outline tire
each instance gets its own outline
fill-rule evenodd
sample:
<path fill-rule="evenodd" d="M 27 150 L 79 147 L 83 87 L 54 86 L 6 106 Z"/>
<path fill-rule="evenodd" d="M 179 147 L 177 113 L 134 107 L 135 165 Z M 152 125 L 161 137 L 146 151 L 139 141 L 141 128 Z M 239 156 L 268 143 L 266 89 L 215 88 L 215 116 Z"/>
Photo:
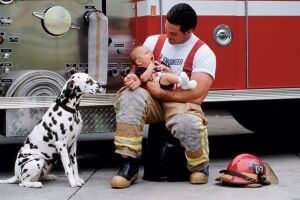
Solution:
<path fill-rule="evenodd" d="M 232 115 L 241 125 L 250 130 L 256 133 L 269 134 L 280 134 L 290 132 L 299 132 L 297 125 L 300 112 L 300 100 L 271 100 L 267 101 L 240 102 L 235 103 L 230 106 L 230 111 Z"/>

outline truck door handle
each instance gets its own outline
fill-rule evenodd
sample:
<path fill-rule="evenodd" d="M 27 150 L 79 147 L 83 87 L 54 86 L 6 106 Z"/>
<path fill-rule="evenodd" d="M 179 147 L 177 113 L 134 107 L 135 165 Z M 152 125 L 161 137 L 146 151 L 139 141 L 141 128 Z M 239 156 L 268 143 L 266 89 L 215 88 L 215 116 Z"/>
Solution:
<path fill-rule="evenodd" d="M 218 26 L 214 29 L 213 36 L 214 40 L 217 45 L 222 46 L 224 47 L 229 45 L 232 41 L 232 32 L 229 26 L 225 25 L 226 24 L 222 24 Z"/>

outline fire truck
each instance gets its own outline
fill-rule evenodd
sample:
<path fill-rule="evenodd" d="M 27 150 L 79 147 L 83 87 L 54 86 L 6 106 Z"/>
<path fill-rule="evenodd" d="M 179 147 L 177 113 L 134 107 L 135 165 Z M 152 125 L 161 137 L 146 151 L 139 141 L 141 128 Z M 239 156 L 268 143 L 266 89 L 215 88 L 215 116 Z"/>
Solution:
<path fill-rule="evenodd" d="M 198 16 L 198 25 L 194 33 L 212 48 L 217 58 L 217 67 L 216 78 L 211 90 L 205 100 L 203 106 L 225 109 L 231 112 L 235 119 L 247 128 L 255 132 L 269 133 L 285 131 L 289 128 L 295 128 L 297 124 L 296 118 L 300 110 L 300 36 L 300 0 L 226 0 L 222 1 L 212 0 L 47 0 L 40 1 L 31 0 L 0 0 L 0 133 L 5 136 L 22 136 L 28 134 L 58 94 L 65 82 L 72 73 L 79 71 L 88 73 L 98 80 L 108 85 L 105 94 L 85 97 L 80 105 L 84 121 L 83 133 L 113 132 L 115 127 L 115 117 L 112 105 L 115 93 L 122 85 L 122 77 L 129 72 L 130 66 L 129 53 L 134 46 L 142 44 L 147 36 L 164 33 L 164 25 L 168 10 L 174 5 L 181 2 L 189 3 L 195 10 Z"/>

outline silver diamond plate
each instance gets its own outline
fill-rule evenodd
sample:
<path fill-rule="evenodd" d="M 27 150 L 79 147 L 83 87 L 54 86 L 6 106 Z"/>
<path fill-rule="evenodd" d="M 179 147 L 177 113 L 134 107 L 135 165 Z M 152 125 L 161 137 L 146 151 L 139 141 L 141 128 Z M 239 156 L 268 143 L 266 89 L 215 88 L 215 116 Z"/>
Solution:
<path fill-rule="evenodd" d="M 115 114 L 113 107 L 114 106 L 100 106 L 98 107 L 92 106 L 90 107 L 82 107 L 80 108 L 80 112 L 82 116 L 83 122 L 84 120 L 82 133 L 93 133 L 110 132 L 114 132 L 116 127 Z"/>
<path fill-rule="evenodd" d="M 43 116 L 47 109 L 48 108 L 25 108 L 21 109 L 8 109 L 4 111 L 0 112 L 1 123 L 0 128 L 0 134 L 4 135 L 8 137 L 15 136 L 26 136 L 31 132 L 33 128 Z M 91 106 L 87 107 L 80 107 L 80 112 L 82 116 L 83 121 L 83 125 L 82 134 L 91 133 L 95 133 L 114 132 L 116 124 L 115 119 L 115 114 L 113 106 Z"/>

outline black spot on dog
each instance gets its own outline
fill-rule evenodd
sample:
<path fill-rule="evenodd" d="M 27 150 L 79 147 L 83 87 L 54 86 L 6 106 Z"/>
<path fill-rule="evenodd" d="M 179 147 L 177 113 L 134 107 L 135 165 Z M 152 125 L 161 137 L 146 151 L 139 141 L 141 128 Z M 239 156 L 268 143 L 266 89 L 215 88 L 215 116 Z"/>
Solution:
<path fill-rule="evenodd" d="M 48 159 L 50 159 L 50 156 L 47 154 L 43 152 L 40 153 L 43 155 Z"/>
<path fill-rule="evenodd" d="M 67 144 L 63 144 L 63 147 L 67 146 L 65 145 Z"/>
<path fill-rule="evenodd" d="M 31 174 L 27 174 L 25 178 L 24 179 L 28 178 L 30 175 Z"/>
<path fill-rule="evenodd" d="M 57 113 L 58 116 L 62 116 L 62 112 L 61 111 Z"/>
<path fill-rule="evenodd" d="M 40 124 L 42 120 L 43 119 L 39 120 L 40 121 L 36 124 Z"/>
<path fill-rule="evenodd" d="M 70 130 L 72 133 L 73 129 L 73 126 L 71 124 L 70 126 Z"/>
<path fill-rule="evenodd" d="M 56 160 L 59 159 L 59 154 L 57 153 L 53 153 L 52 156 L 52 158 Z"/>
<path fill-rule="evenodd" d="M 43 136 L 43 140 L 46 142 L 49 142 L 49 138 L 47 136 Z"/>
<path fill-rule="evenodd" d="M 29 169 L 23 169 L 22 173 L 26 173 L 28 170 Z"/>
<path fill-rule="evenodd" d="M 18 158 L 23 158 L 25 156 L 21 153 L 20 152 L 17 158 L 20 159 Z"/>
<path fill-rule="evenodd" d="M 73 155 L 70 155 L 70 159 L 73 165 L 75 162 Z"/>
<path fill-rule="evenodd" d="M 53 135 L 51 133 L 53 132 L 48 132 L 47 135 L 50 141 L 51 140 L 53 139 Z"/>
<path fill-rule="evenodd" d="M 71 139 L 73 140 L 75 137 L 75 135 L 73 135 Z"/>
<path fill-rule="evenodd" d="M 24 143 L 26 144 L 30 144 L 30 139 L 28 138 L 27 137 Z"/>
<path fill-rule="evenodd" d="M 62 123 L 61 122 L 60 127 L 61 131 L 63 135 L 66 133 L 65 129 L 64 128 L 64 124 Z"/>
<path fill-rule="evenodd" d="M 72 117 L 69 117 L 68 120 L 71 121 L 72 121 Z"/>
<path fill-rule="evenodd" d="M 50 132 L 51 134 L 51 129 L 47 126 L 46 122 L 43 122 L 42 126 L 43 126 L 46 131 L 47 129 L 48 134 Z"/>
<path fill-rule="evenodd" d="M 49 123 L 49 126 L 52 127 L 52 123 Z"/>
<path fill-rule="evenodd" d="M 33 144 L 34 143 L 30 143 L 30 149 L 38 149 L 38 146 Z"/>
<path fill-rule="evenodd" d="M 59 148 L 60 151 L 62 151 L 62 148 Z"/>
<path fill-rule="evenodd" d="M 52 115 L 51 111 L 50 113 L 49 111 L 49 117 L 53 116 Z"/>
<path fill-rule="evenodd" d="M 54 117 L 51 118 L 51 119 L 54 125 L 58 124 L 57 123 L 57 119 L 56 121 Z"/>
<path fill-rule="evenodd" d="M 73 144 L 72 142 L 71 146 L 68 147 L 68 152 L 69 154 L 72 148 Z"/>
<path fill-rule="evenodd" d="M 23 167 L 26 163 L 28 160 L 29 162 L 29 158 L 24 158 L 19 160 L 18 164 L 22 169 Z"/>
<path fill-rule="evenodd" d="M 86 81 L 86 84 L 93 85 L 94 84 L 93 80 L 89 79 Z"/>
<path fill-rule="evenodd" d="M 56 103 L 54 107 L 53 106 L 53 110 L 55 113 L 58 109 L 59 107 Z"/>
<path fill-rule="evenodd" d="M 52 140 L 53 138 L 53 134 L 55 136 L 56 142 L 58 140 L 57 133 L 53 131 L 47 126 L 46 122 L 43 122 L 43 126 L 46 131 L 47 129 L 47 135 L 49 140 Z"/>
<path fill-rule="evenodd" d="M 55 140 L 58 141 L 58 137 L 57 132 L 54 131 L 52 132 L 55 137 Z"/>
<path fill-rule="evenodd" d="M 48 144 L 49 148 L 50 147 L 56 148 L 54 144 Z"/>
<path fill-rule="evenodd" d="M 75 90 L 77 94 L 80 96 L 83 94 L 79 94 L 77 93 L 81 93 L 82 92 L 79 86 L 75 86 Z"/>

